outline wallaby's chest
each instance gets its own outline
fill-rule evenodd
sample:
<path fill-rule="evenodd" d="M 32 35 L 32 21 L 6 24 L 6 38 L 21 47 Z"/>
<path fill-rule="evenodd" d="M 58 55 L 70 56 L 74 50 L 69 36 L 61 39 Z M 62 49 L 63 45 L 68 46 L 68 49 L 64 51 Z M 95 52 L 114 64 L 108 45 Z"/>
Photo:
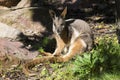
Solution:
<path fill-rule="evenodd" d="M 68 44 L 70 41 L 72 34 L 71 36 L 71 32 L 68 28 L 64 28 L 66 29 L 63 29 L 60 35 L 61 39 L 63 40 L 65 44 Z"/>

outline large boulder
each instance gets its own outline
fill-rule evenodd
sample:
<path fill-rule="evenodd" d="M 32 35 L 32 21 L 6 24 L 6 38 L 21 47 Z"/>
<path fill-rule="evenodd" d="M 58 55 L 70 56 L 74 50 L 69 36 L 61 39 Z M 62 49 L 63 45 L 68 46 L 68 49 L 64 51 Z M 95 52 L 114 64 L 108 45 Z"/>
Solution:
<path fill-rule="evenodd" d="M 36 57 L 37 55 L 38 57 L 39 52 L 35 51 L 37 52 L 33 51 L 30 51 L 24 47 L 24 44 L 18 41 L 11 41 L 7 39 L 4 39 L 0 38 L 0 59 L 3 59 L 1 58 L 7 55 L 9 56 L 10 55 L 18 58 L 22 60 L 22 59 L 27 60 L 25 59 L 29 60 L 27 59 L 32 59 Z"/>
<path fill-rule="evenodd" d="M 9 26 L 5 24 L 0 22 L 0 38 L 8 38 L 14 40 L 18 39 L 16 40 L 20 39 L 20 35 L 22 35 L 22 32 L 21 31 Z"/>
<path fill-rule="evenodd" d="M 48 28 L 51 28 L 51 26 L 47 26 L 51 24 L 50 19 L 48 9 L 41 8 L 37 9 L 39 8 L 21 8 L 23 9 L 18 9 L 14 11 L 10 11 L 9 9 L 1 9 L 2 12 L 4 12 L 0 14 L 0 22 L 7 24 L 7 25 L 15 28 L 23 32 L 25 35 L 30 36 L 37 35 L 42 36 L 42 33 L 46 32 Z M 35 14 L 34 12 L 35 9 Z"/>
<path fill-rule="evenodd" d="M 30 51 L 24 47 L 23 43 L 22 43 L 18 41 L 11 41 L 7 39 L 1 39 L 0 37 L 0 65 L 1 65 L 0 69 L 0 73 L 1 75 L 1 71 L 4 70 L 5 72 L 6 69 L 10 69 L 16 67 L 22 63 L 20 62 L 23 62 L 27 60 L 27 61 L 34 58 L 38 56 L 39 52 L 35 51 Z"/>

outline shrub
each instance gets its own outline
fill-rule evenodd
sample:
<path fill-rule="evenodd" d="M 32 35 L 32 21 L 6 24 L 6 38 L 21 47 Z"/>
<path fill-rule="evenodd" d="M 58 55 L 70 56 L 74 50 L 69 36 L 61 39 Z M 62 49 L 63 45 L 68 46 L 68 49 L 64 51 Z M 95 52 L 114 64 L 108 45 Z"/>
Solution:
<path fill-rule="evenodd" d="M 115 37 L 114 39 L 112 38 L 106 37 L 102 39 L 100 39 L 98 44 L 91 52 L 87 52 L 85 53 L 81 56 L 77 56 L 77 58 L 73 64 L 74 64 L 74 70 L 73 68 L 74 75 L 78 77 L 83 80 L 86 79 L 90 79 L 94 76 L 96 76 L 101 75 L 101 74 L 106 72 L 109 73 L 113 73 L 117 71 L 117 72 L 120 71 L 120 59 L 119 61 L 120 57 L 120 46 L 117 42 Z"/>

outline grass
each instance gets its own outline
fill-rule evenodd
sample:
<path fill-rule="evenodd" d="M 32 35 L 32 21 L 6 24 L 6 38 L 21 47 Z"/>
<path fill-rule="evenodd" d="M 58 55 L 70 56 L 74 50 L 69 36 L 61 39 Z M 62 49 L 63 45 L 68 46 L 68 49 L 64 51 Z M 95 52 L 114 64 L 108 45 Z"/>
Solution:
<path fill-rule="evenodd" d="M 40 75 L 41 74 L 45 73 L 46 77 L 40 79 L 50 80 L 54 80 L 52 79 L 57 80 L 119 80 L 120 78 L 120 59 L 119 61 L 120 57 L 120 46 L 117 42 L 117 38 L 116 37 L 112 37 L 106 36 L 105 37 L 99 38 L 97 40 L 98 43 L 94 49 L 91 49 L 93 50 L 89 52 L 85 52 L 83 55 L 79 56 L 79 55 L 75 57 L 76 58 L 67 63 L 50 63 L 51 68 L 53 69 L 52 73 L 48 74 L 50 73 L 46 71 L 42 73 L 41 71 Z"/>
<path fill-rule="evenodd" d="M 41 80 L 119 80 L 120 78 L 120 46 L 117 42 L 117 38 L 116 37 L 112 37 L 106 36 L 105 37 L 97 38 L 96 42 L 97 41 L 98 42 L 95 48 L 91 49 L 93 50 L 89 52 L 85 52 L 82 56 L 78 55 L 73 59 L 70 61 L 66 63 L 44 63 L 43 66 L 40 66 L 38 75 L 36 77 L 40 79 Z M 40 47 L 39 51 L 41 52 L 44 51 L 44 47 L 49 43 L 47 38 L 43 39 L 43 47 Z"/>
<path fill-rule="evenodd" d="M 92 78 L 91 80 L 119 80 L 120 78 L 120 73 L 115 72 L 113 73 L 103 73 L 102 75 L 93 77 Z"/>

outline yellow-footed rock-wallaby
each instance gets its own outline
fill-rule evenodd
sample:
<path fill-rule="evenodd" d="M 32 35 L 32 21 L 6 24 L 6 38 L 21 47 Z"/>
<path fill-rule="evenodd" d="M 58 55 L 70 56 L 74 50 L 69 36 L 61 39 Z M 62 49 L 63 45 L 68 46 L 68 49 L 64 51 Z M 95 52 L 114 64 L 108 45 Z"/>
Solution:
<path fill-rule="evenodd" d="M 38 58 L 34 59 L 31 61 L 24 65 L 23 72 L 24 70 L 25 74 L 29 74 L 29 67 L 32 65 L 38 64 L 42 62 L 49 61 L 63 62 L 67 62 L 68 61 L 72 58 L 77 54 L 82 54 L 82 52 L 86 51 L 87 49 L 87 51 L 92 49 L 93 45 L 93 37 L 91 29 L 88 23 L 80 19 L 69 19 L 65 20 L 65 17 L 67 13 L 67 6 L 63 11 L 60 16 L 56 16 L 56 14 L 53 10 L 49 10 L 50 15 L 53 21 L 53 24 L 52 29 L 54 34 L 54 38 L 55 38 L 57 43 L 56 48 L 53 54 L 47 53 L 44 54 L 48 55 L 41 58 Z M 64 55 L 62 54 L 63 52 L 64 54 Z"/>

